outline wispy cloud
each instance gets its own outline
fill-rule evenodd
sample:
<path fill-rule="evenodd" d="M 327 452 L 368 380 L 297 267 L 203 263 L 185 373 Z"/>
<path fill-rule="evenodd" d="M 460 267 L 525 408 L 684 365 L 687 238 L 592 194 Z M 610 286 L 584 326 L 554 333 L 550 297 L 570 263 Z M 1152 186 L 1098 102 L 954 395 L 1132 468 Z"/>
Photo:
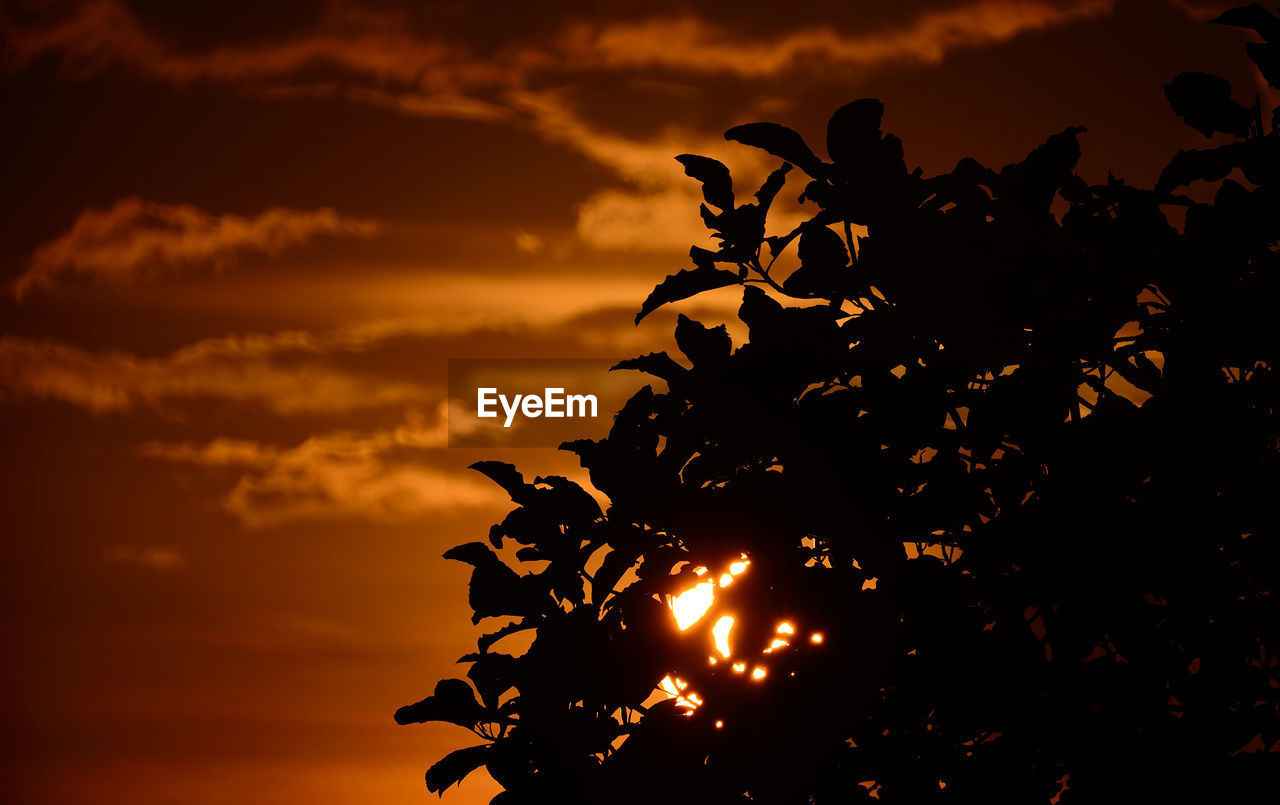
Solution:
<path fill-rule="evenodd" d="M 163 545 L 140 546 L 129 544 L 120 544 L 106 548 L 103 553 L 103 560 L 109 564 L 132 566 L 159 572 L 171 572 L 185 569 L 187 565 L 186 557 L 177 549 L 171 546 Z"/>
<path fill-rule="evenodd" d="M 348 95 L 352 99 L 395 108 L 407 114 L 472 118 L 501 118 L 509 111 L 473 95 L 485 88 L 511 86 L 537 55 L 523 52 L 504 60 L 475 58 L 444 39 L 424 40 L 409 34 L 398 17 L 336 4 L 316 29 L 297 33 L 284 39 L 190 51 L 179 48 L 143 25 L 135 14 L 120 0 L 92 0 L 75 5 L 72 12 L 42 24 L 20 25 L 0 17 L 0 30 L 6 41 L 3 60 L 13 70 L 46 55 L 58 58 L 68 73 L 91 74 L 116 66 L 177 85 L 203 81 L 232 84 L 249 91 Z M 326 67 L 344 74 L 341 81 L 307 80 L 310 72 Z"/>
<path fill-rule="evenodd" d="M 1022 34 L 1108 14 L 1114 6 L 1113 0 L 1080 0 L 1063 4 L 1032 0 L 981 0 L 956 7 L 927 11 L 897 27 L 849 34 L 828 25 L 789 32 L 770 39 L 747 40 L 693 14 L 605 25 L 579 25 L 568 30 L 561 43 L 571 62 L 614 68 L 658 67 L 686 72 L 725 73 L 746 77 L 775 76 L 816 64 L 868 67 L 897 62 L 938 63 L 952 50 L 987 46 L 1007 41 Z"/>
<path fill-rule="evenodd" d="M 42 57 L 55 57 L 69 73 L 84 75 L 118 66 L 178 86 L 200 81 L 227 84 L 259 97 L 332 96 L 395 110 L 410 116 L 498 120 L 519 116 L 508 94 L 546 84 L 543 76 L 563 77 L 607 69 L 655 69 L 753 78 L 808 69 L 817 64 L 869 67 L 898 62 L 937 63 L 953 50 L 991 46 L 1023 34 L 1109 14 L 1115 0 L 977 0 L 960 6 L 924 11 L 893 26 L 851 33 L 834 25 L 780 31 L 774 38 L 745 39 L 696 14 L 658 15 L 636 21 L 609 23 L 567 23 L 557 36 L 477 53 L 458 37 L 417 35 L 401 15 L 335 2 L 314 26 L 275 40 L 194 50 L 181 48 L 148 28 L 121 0 L 93 0 L 76 5 L 72 12 L 38 23 L 20 24 L 0 13 L 4 64 L 12 71 Z"/>
<path fill-rule="evenodd" d="M 33 400 L 57 400 L 101 416 L 147 409 L 171 414 L 203 400 L 261 408 L 279 415 L 330 414 L 421 404 L 440 398 L 445 357 L 538 343 L 557 354 L 601 354 L 620 357 L 651 345 L 656 333 L 666 333 L 674 312 L 658 312 L 643 329 L 633 326 L 634 303 L 654 284 L 651 276 L 612 271 L 587 275 L 535 276 L 508 280 L 495 292 L 491 277 L 471 275 L 430 279 L 384 279 L 367 306 L 386 310 L 406 297 L 425 300 L 416 312 L 366 319 L 327 329 L 237 333 L 198 340 L 159 356 L 145 356 L 118 349 L 92 350 L 52 338 L 0 335 L 0 402 L 17 403 Z M 732 319 L 740 298 L 735 288 L 699 301 L 703 314 Z M 375 354 L 380 350 L 402 350 L 411 345 L 423 359 L 408 369 L 396 370 Z M 368 372 L 357 370 L 351 356 L 371 353 Z M 446 294 L 433 293 L 437 287 L 449 288 Z"/>
<path fill-rule="evenodd" d="M 230 214 L 214 215 L 188 204 L 168 204 L 127 197 L 106 209 L 90 208 L 82 213 L 66 233 L 36 249 L 25 271 L 13 284 L 14 295 L 20 300 L 36 287 L 52 290 L 65 275 L 81 275 L 101 284 L 128 285 L 196 266 L 221 266 L 245 251 L 273 255 L 323 235 L 370 237 L 378 231 L 377 222 L 343 216 L 328 208 L 306 211 L 271 207 L 253 218 Z"/>
<path fill-rule="evenodd" d="M 214 339 L 181 349 L 167 357 L 147 358 L 120 351 L 92 352 L 54 340 L 4 336 L 0 338 L 0 387 L 10 399 L 57 399 L 95 413 L 121 412 L 143 407 L 161 410 L 178 400 L 219 399 L 260 405 L 281 415 L 308 412 L 340 412 L 423 401 L 433 394 L 428 388 L 415 383 L 358 376 L 317 362 L 284 363 L 271 360 L 273 351 L 296 339 L 284 338 L 268 347 L 268 339 Z"/>
<path fill-rule="evenodd" d="M 612 249 L 629 248 L 658 251 L 681 250 L 707 239 L 707 233 L 691 215 L 700 200 L 694 185 L 684 177 L 673 156 L 685 152 L 708 153 L 723 149 L 723 140 L 672 127 L 645 141 L 599 130 L 579 115 L 561 93 L 526 91 L 512 94 L 511 101 L 530 117 L 536 130 L 547 140 L 562 143 L 612 170 L 631 186 L 627 189 L 611 188 L 595 193 L 579 206 L 576 232 L 580 241 L 596 248 Z"/>
<path fill-rule="evenodd" d="M 145 457 L 180 463 L 199 465 L 210 468 L 250 468 L 261 469 L 271 464 L 279 454 L 279 450 L 256 441 L 222 437 L 200 444 L 188 442 L 149 442 L 139 447 L 138 452 Z"/>
<path fill-rule="evenodd" d="M 980 0 L 953 7 L 926 10 L 894 26 L 851 33 L 829 26 L 780 31 L 775 37 L 746 40 L 695 14 L 659 15 L 633 22 L 567 24 L 556 41 L 527 44 L 478 55 L 447 36 L 419 38 L 401 16 L 345 4 L 333 4 L 315 27 L 277 40 L 188 52 L 154 33 L 120 0 L 91 0 L 53 21 L 35 25 L 2 22 L 7 41 L 3 58 L 11 69 L 54 54 L 70 72 L 91 73 L 118 65 L 177 85 L 202 80 L 271 88 L 321 66 L 344 72 L 344 81 L 301 83 L 315 92 L 338 93 L 352 89 L 373 91 L 364 100 L 421 113 L 468 117 L 503 117 L 509 111 L 472 93 L 525 87 L 538 72 L 659 67 L 685 72 L 728 73 L 749 77 L 786 73 L 819 62 L 868 66 L 901 61 L 938 62 L 952 49 L 994 45 L 1025 33 L 1103 15 L 1112 10 L 1115 0 Z"/>
<path fill-rule="evenodd" d="M 577 229 L 580 241 L 596 247 L 658 250 L 682 249 L 704 234 L 688 223 L 698 197 L 670 159 L 681 151 L 713 155 L 725 144 L 716 136 L 667 128 L 656 136 L 635 137 L 591 126 L 552 87 L 573 87 L 578 77 L 610 70 L 678 72 L 685 82 L 699 75 L 731 76 L 745 81 L 841 66 L 859 70 L 900 63 L 938 63 L 953 51 L 994 46 L 1022 35 L 1109 14 L 1115 0 L 976 0 L 956 6 L 928 9 L 878 28 L 852 31 L 840 24 L 778 30 L 773 36 L 746 38 L 697 13 L 663 14 L 623 22 L 563 24 L 554 35 L 479 52 L 444 32 L 425 37 L 395 13 L 336 2 L 313 26 L 277 39 L 191 51 L 159 37 L 119 0 L 92 0 L 54 21 L 32 26 L 0 21 L 4 61 L 12 71 L 41 57 L 54 57 L 73 75 L 120 67 L 179 86 L 199 81 L 229 85 L 257 98 L 324 96 L 390 109 L 409 116 L 502 120 L 529 127 L 542 139 L 567 145 L 610 169 L 631 186 L 591 196 L 583 203 Z"/>
<path fill-rule="evenodd" d="M 408 522 L 437 511 L 499 503 L 503 499 L 499 489 L 468 474 L 434 468 L 421 462 L 424 452 L 447 444 L 446 422 L 442 408 L 434 423 L 416 412 L 398 427 L 362 433 L 344 430 L 315 436 L 293 446 L 285 447 L 244 440 L 218 439 L 203 444 L 154 442 L 143 445 L 138 452 L 150 458 L 214 468 L 232 468 L 242 473 L 223 501 L 224 509 L 255 529 L 298 520 L 364 519 L 380 522 Z"/>
<path fill-rule="evenodd" d="M 681 252 L 696 244 L 708 248 L 708 232 L 695 215 L 701 198 L 696 191 L 685 187 L 673 186 L 662 190 L 644 191 L 613 189 L 596 192 L 579 206 L 576 232 L 582 242 L 601 249 Z"/>
<path fill-rule="evenodd" d="M 527 114 L 542 137 L 568 146 L 614 171 L 627 187 L 605 189 L 590 196 L 580 205 L 576 230 L 579 240 L 596 248 L 656 251 L 686 251 L 691 244 L 714 246 L 696 213 L 702 198 L 698 183 L 686 176 L 674 155 L 691 152 L 722 160 L 733 167 L 739 193 L 748 198 L 755 184 L 781 162 L 756 150 L 729 143 L 718 137 L 679 127 L 668 127 L 647 139 L 636 139 L 601 129 L 585 119 L 561 93 L 524 91 L 510 95 L 513 104 Z"/>
<path fill-rule="evenodd" d="M 632 137 L 594 125 L 578 112 L 562 92 L 550 90 L 539 91 L 527 90 L 509 94 L 510 102 L 530 119 L 535 130 L 547 140 L 564 144 L 597 162 L 610 168 L 620 177 L 637 184 L 649 186 L 661 186 L 682 175 L 682 169 L 674 159 L 675 155 L 691 149 L 712 156 L 737 148 L 718 135 L 677 127 L 667 127 L 655 135 L 643 139 Z"/>

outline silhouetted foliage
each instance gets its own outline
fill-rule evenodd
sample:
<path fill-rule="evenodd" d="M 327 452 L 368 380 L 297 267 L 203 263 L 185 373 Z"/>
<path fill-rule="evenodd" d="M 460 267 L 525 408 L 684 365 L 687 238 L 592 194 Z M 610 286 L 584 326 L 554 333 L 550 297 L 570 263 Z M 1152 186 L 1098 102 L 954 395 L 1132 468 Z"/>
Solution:
<path fill-rule="evenodd" d="M 1276 789 L 1267 760 L 1280 741 L 1278 443 L 1275 306 L 1280 295 L 1280 110 L 1263 126 L 1260 104 L 1240 105 L 1223 78 L 1184 73 L 1164 88 L 1175 112 L 1214 143 L 1175 155 L 1153 190 L 1116 180 L 1090 187 L 1076 173 L 1079 127 L 1052 136 L 1023 160 L 994 171 L 968 158 L 938 177 L 907 169 L 900 140 L 881 131 L 882 104 L 867 98 L 838 109 L 828 126 L 825 162 L 794 131 L 769 122 L 736 127 L 726 137 L 786 160 L 747 204 L 739 203 L 726 166 L 702 156 L 677 157 L 706 194 L 701 216 L 722 244 L 717 252 L 693 248 L 693 267 L 665 279 L 639 313 L 710 289 L 741 283 L 749 342 L 734 350 L 727 333 L 681 316 L 675 335 L 684 361 L 659 352 L 619 364 L 665 380 L 666 392 L 643 388 L 618 413 L 608 439 L 567 443 L 610 502 L 607 511 L 564 477 L 526 479 L 505 463 L 476 464 L 519 506 L 488 535 L 493 549 L 512 539 L 537 570 L 520 576 L 482 542 L 458 546 L 445 555 L 474 566 L 469 593 L 476 620 L 496 615 L 515 619 L 480 640 L 465 680 L 442 681 L 433 695 L 396 713 L 400 723 L 442 720 L 474 729 L 487 743 L 450 754 L 427 772 L 428 790 L 442 791 L 482 764 L 505 789 L 493 803 L 916 803 L 936 798 L 971 803 L 1230 801 Z M 1258 5 L 1217 18 L 1263 36 L 1248 51 L 1272 86 L 1280 88 L 1280 21 Z M 792 232 L 766 237 L 765 217 L 791 166 L 808 176 L 802 197 L 817 213 Z M 723 588 L 696 627 L 678 630 L 669 597 L 714 579 L 744 556 L 751 565 Z M 710 625 L 730 613 L 733 657 L 716 662 Z M 700 704 L 653 695 L 666 675 L 681 679 Z M 496 650 L 508 635 L 532 632 L 532 646 L 517 656 Z M 1194 182 L 1218 182 L 1209 202 L 1177 195 Z M 782 279 L 772 266 L 794 242 L 799 266 Z M 1185 212 L 1179 228 L 1165 214 Z"/>

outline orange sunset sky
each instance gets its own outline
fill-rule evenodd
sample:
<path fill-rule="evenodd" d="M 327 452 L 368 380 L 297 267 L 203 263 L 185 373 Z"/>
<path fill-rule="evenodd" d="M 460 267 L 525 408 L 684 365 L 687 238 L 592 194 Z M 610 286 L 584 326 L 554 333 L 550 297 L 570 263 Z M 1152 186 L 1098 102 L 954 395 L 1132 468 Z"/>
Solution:
<path fill-rule="evenodd" d="M 455 726 L 395 727 L 393 710 L 426 695 L 474 643 L 464 591 L 469 568 L 440 558 L 449 546 L 481 537 L 509 509 L 495 487 L 465 466 L 483 457 L 514 461 L 527 475 L 578 472 L 573 457 L 547 449 L 448 449 L 440 413 L 448 357 L 625 357 L 666 347 L 677 309 L 717 322 L 731 316 L 739 296 L 730 288 L 631 324 L 642 298 L 704 235 L 697 216 L 698 188 L 671 157 L 687 151 L 725 159 L 745 186 L 776 165 L 720 136 L 731 125 L 767 119 L 796 127 L 820 147 L 826 116 L 845 101 L 874 94 L 886 103 L 885 127 L 904 139 L 908 165 L 945 172 L 966 154 L 999 168 L 1069 125 L 1084 125 L 1082 175 L 1100 183 L 1111 168 L 1135 184 L 1151 183 L 1174 151 L 1206 142 L 1169 112 L 1160 87 L 1183 69 L 1221 73 L 1248 104 L 1260 85 L 1245 63 L 1241 31 L 1202 23 L 1227 4 L 1093 0 L 910 0 L 906 2 L 532 2 L 22 0 L 0 3 L 0 407 L 3 636 L 0 801 L 17 803 L 402 805 L 430 800 L 421 777 L 429 763 L 473 737 Z M 456 805 L 486 803 L 497 789 L 480 771 L 444 799 Z M 782 194 L 793 202 L 802 188 L 795 177 Z"/>

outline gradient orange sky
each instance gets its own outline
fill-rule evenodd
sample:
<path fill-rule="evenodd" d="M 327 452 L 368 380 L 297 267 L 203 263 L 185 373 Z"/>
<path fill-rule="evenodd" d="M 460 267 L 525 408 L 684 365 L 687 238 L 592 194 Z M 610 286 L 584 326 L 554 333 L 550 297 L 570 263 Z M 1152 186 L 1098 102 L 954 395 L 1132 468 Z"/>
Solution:
<path fill-rule="evenodd" d="M 440 416 L 448 357 L 623 357 L 666 347 L 674 311 L 630 324 L 642 298 L 701 239 L 697 189 L 671 157 L 686 150 L 724 158 L 745 182 L 773 167 L 756 152 L 721 141 L 726 127 L 759 119 L 788 123 L 820 146 L 826 117 L 842 102 L 873 94 L 887 104 L 886 127 L 904 139 L 909 165 L 946 172 L 964 155 L 1001 167 L 1068 125 L 1087 125 L 1081 174 L 1100 183 L 1110 168 L 1134 183 L 1151 183 L 1172 152 L 1204 142 L 1169 113 L 1160 87 L 1182 69 L 1226 75 L 1246 102 L 1258 88 L 1240 49 L 1241 32 L 1202 24 L 1222 4 L 1064 0 L 754 3 L 479 3 L 42 0 L 0 3 L 0 427 L 4 561 L 0 563 L 3 633 L 0 801 L 20 803 L 400 805 L 428 800 L 421 776 L 429 763 L 473 737 L 455 726 L 395 727 L 393 710 L 425 695 L 473 645 L 463 567 L 439 558 L 449 546 L 480 537 L 508 508 L 489 482 L 463 468 L 480 457 L 515 461 L 526 474 L 575 473 L 573 458 L 547 449 L 449 450 Z M 479 773 L 445 796 L 456 805 L 488 802 L 496 788 Z M 731 315 L 738 296 L 727 289 L 695 308 L 712 323 Z"/>

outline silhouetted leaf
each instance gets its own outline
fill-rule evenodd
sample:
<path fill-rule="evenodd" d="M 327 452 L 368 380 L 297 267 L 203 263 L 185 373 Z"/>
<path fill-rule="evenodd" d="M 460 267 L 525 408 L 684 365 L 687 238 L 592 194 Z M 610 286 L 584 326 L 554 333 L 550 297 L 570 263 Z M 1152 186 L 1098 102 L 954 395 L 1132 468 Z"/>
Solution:
<path fill-rule="evenodd" d="M 596 440 L 586 439 L 580 439 L 563 442 L 559 445 L 558 449 L 573 453 L 581 457 L 590 454 L 599 447 L 600 442 Z"/>
<path fill-rule="evenodd" d="M 695 245 L 690 247 L 689 256 L 695 267 L 700 268 L 706 267 L 711 268 L 718 262 L 723 262 L 722 257 L 722 253 L 718 251 L 714 252 Z M 713 216 L 718 227 L 721 216 Z M 705 205 L 700 205 L 700 209 L 704 212 L 709 212 Z"/>
<path fill-rule="evenodd" d="M 589 529 L 595 522 L 603 517 L 599 504 L 592 495 L 577 483 L 563 476 L 535 476 L 535 484 L 542 486 L 550 486 L 549 490 L 539 489 L 541 500 L 555 511 L 554 521 L 574 530 L 572 536 L 579 537 L 586 536 L 578 532 L 582 529 Z"/>
<path fill-rule="evenodd" d="M 521 503 L 528 497 L 528 488 L 524 481 L 522 474 L 511 464 L 495 461 L 482 461 L 472 464 L 470 468 L 479 472 L 492 480 L 505 490 L 515 503 Z"/>
<path fill-rule="evenodd" d="M 603 603 L 603 595 L 598 595 L 597 591 L 604 593 L 613 590 L 626 571 L 635 565 L 638 560 L 638 553 L 634 550 L 620 548 L 612 550 L 608 553 L 594 576 L 593 587 L 593 598 L 598 598 L 598 603 Z"/>
<path fill-rule="evenodd" d="M 798 256 L 802 265 L 783 282 L 783 288 L 789 293 L 805 296 L 829 294 L 833 296 L 841 295 L 843 278 L 841 274 L 850 264 L 849 254 L 841 237 L 825 227 L 808 226 L 800 237 Z"/>
<path fill-rule="evenodd" d="M 1231 98 L 1231 84 L 1219 76 L 1203 73 L 1182 73 L 1164 87 L 1165 94 L 1174 112 L 1185 120 L 1187 124 L 1208 138 L 1218 131 L 1240 137 L 1247 136 L 1250 122 L 1256 118 L 1256 110 L 1247 110 Z"/>
<path fill-rule="evenodd" d="M 1082 127 L 1069 127 L 1063 131 L 1048 137 L 1044 143 L 1036 147 L 1022 162 L 1004 167 L 999 175 L 997 196 L 1003 201 L 1017 203 L 1032 215 L 1043 215 L 1048 213 L 1058 189 L 1068 182 L 1081 155 L 1077 136 L 1086 130 Z"/>
<path fill-rule="evenodd" d="M 526 618 L 507 624 L 494 632 L 485 634 L 477 639 L 477 645 L 482 653 L 487 652 L 492 645 L 506 636 L 537 627 L 540 621 Z"/>
<path fill-rule="evenodd" d="M 680 313 L 675 332 L 675 337 L 678 347 L 693 363 L 695 367 L 722 361 L 728 358 L 732 345 L 726 326 L 722 325 L 712 328 L 708 328 Z"/>
<path fill-rule="evenodd" d="M 862 161 L 873 155 L 881 142 L 881 121 L 884 111 L 884 105 L 876 98 L 864 98 L 852 102 L 838 109 L 829 120 L 827 130 L 827 147 L 830 158 L 839 166 L 845 166 Z"/>
<path fill-rule="evenodd" d="M 668 356 L 666 352 L 657 352 L 621 361 L 613 366 L 610 370 L 638 370 L 656 376 L 668 382 L 680 377 L 687 373 L 687 369 Z"/>
<path fill-rule="evenodd" d="M 501 696 L 517 684 L 516 674 L 520 659 L 507 654 L 486 653 L 482 654 L 469 655 L 459 660 L 472 663 L 467 675 L 473 682 L 485 707 L 492 711 L 496 711 Z"/>
<path fill-rule="evenodd" d="M 1195 181 L 1216 181 L 1224 178 L 1237 166 L 1236 153 L 1228 146 L 1203 150 L 1180 150 L 1166 167 L 1157 181 L 1156 188 L 1158 192 L 1169 192 L 1178 187 L 1190 184 Z"/>
<path fill-rule="evenodd" d="M 470 685 L 462 679 L 445 679 L 437 683 L 433 695 L 413 704 L 402 707 L 395 713 L 395 719 L 398 724 L 421 723 L 441 721 L 469 728 L 474 727 L 484 716 L 483 708 L 477 701 Z"/>
<path fill-rule="evenodd" d="M 469 603 L 473 610 L 473 624 L 486 617 L 509 615 L 523 616 L 531 613 L 532 603 L 519 575 L 500 560 L 487 545 L 477 542 L 471 542 L 452 548 L 444 554 L 444 558 L 468 563 L 474 567 L 469 585 Z"/>
<path fill-rule="evenodd" d="M 443 558 L 459 561 L 478 567 L 486 565 L 494 561 L 499 561 L 493 551 L 483 544 L 476 542 L 472 542 L 456 546 L 443 553 Z"/>
<path fill-rule="evenodd" d="M 741 283 L 737 273 L 705 266 L 700 266 L 691 270 L 686 269 L 668 277 L 653 290 L 644 302 L 635 320 L 637 324 L 652 311 L 665 304 L 685 299 L 702 292 Z"/>
<path fill-rule="evenodd" d="M 785 183 L 787 175 L 791 168 L 791 163 L 784 163 L 781 167 L 771 172 L 755 195 L 758 202 L 761 218 L 766 215 L 774 199 Z"/>
<path fill-rule="evenodd" d="M 734 208 L 734 197 L 730 172 L 724 164 L 714 159 L 697 155 L 686 154 L 675 157 L 683 165 L 686 174 L 702 183 L 704 196 L 707 202 L 723 210 L 728 210 Z"/>
<path fill-rule="evenodd" d="M 1272 88 L 1280 88 L 1280 50 L 1276 49 L 1280 41 L 1280 19 L 1258 4 L 1251 4 L 1246 7 L 1230 9 L 1215 17 L 1209 22 L 1253 29 L 1265 39 L 1264 43 L 1246 43 L 1246 50 L 1249 56 L 1257 65 Z"/>
<path fill-rule="evenodd" d="M 441 794 L 451 786 L 460 783 L 465 777 L 485 763 L 491 753 L 491 745 L 482 744 L 453 751 L 429 768 L 425 776 L 428 792 Z"/>
<path fill-rule="evenodd" d="M 763 325 L 780 315 L 783 308 L 779 303 L 758 287 L 748 285 L 743 291 L 743 301 L 739 310 L 739 318 L 751 328 Z"/>
<path fill-rule="evenodd" d="M 804 229 L 803 225 L 797 227 L 786 235 L 780 236 L 771 236 L 766 238 L 765 241 L 769 249 L 771 257 L 775 257 L 783 251 L 795 238 L 799 236 Z"/>
<path fill-rule="evenodd" d="M 1280 41 L 1280 20 L 1265 8 L 1255 3 L 1245 7 L 1239 7 L 1228 10 L 1211 19 L 1209 23 L 1249 28 L 1261 35 L 1268 42 L 1275 43 Z"/>
<path fill-rule="evenodd" d="M 818 177 L 825 173 L 824 164 L 812 151 L 797 132 L 780 124 L 762 122 L 736 126 L 725 132 L 724 138 L 758 148 L 795 165 L 811 176 Z"/>
<path fill-rule="evenodd" d="M 1249 57 L 1255 64 L 1271 88 L 1280 90 L 1280 44 L 1272 42 L 1268 43 L 1260 43 L 1252 42 L 1246 44 L 1246 51 Z"/>

